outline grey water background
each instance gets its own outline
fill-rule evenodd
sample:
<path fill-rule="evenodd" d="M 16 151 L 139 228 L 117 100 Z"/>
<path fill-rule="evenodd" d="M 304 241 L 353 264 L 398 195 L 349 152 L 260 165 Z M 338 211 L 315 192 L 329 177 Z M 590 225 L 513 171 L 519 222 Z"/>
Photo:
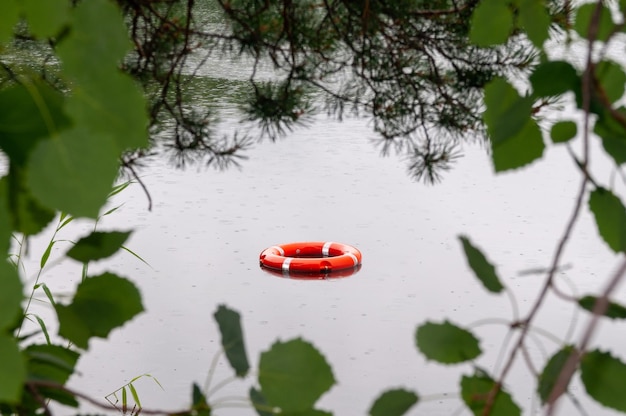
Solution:
<path fill-rule="evenodd" d="M 154 202 L 153 212 L 147 212 L 147 201 L 139 186 L 132 186 L 110 202 L 124 206 L 100 222 L 100 229 L 137 229 L 126 245 L 144 258 L 150 268 L 125 252 L 90 267 L 91 274 L 108 269 L 132 279 L 140 287 L 147 311 L 104 340 L 91 340 L 89 350 L 80 360 L 70 386 L 100 399 L 136 376 L 148 372 L 162 383 L 163 390 L 148 378 L 135 383 L 145 408 L 179 409 L 189 403 L 192 380 L 203 386 L 214 356 L 220 350 L 218 329 L 211 316 L 222 303 L 241 312 L 246 343 L 254 368 L 260 354 L 275 341 L 303 337 L 320 349 L 330 362 L 338 384 L 320 400 L 318 407 L 343 415 L 363 415 L 381 391 L 400 386 L 416 390 L 424 399 L 410 415 L 452 415 L 459 408 L 458 383 L 460 374 L 472 372 L 470 365 L 444 366 L 426 362 L 415 346 L 415 329 L 420 322 L 448 320 L 476 331 L 485 354 L 476 362 L 485 369 L 493 369 L 508 328 L 498 320 L 512 320 L 514 311 L 509 296 L 487 294 L 466 264 L 457 235 L 466 234 L 493 260 L 505 284 L 509 287 L 522 314 L 528 310 L 543 280 L 540 275 L 519 275 L 520 271 L 547 267 L 572 208 L 579 176 L 564 147 L 550 146 L 541 161 L 521 171 L 494 175 L 486 149 L 477 145 L 464 147 L 465 155 L 439 185 L 429 186 L 411 181 L 399 156 L 382 157 L 370 140 L 375 137 L 364 120 L 333 121 L 321 119 L 309 128 L 296 131 L 276 143 L 261 143 L 253 148 L 240 170 L 217 171 L 201 169 L 176 170 L 163 161 L 145 170 L 142 176 Z M 269 245 L 301 240 L 330 240 L 355 245 L 363 252 L 363 267 L 356 275 L 336 280 L 302 281 L 271 276 L 258 267 L 258 253 Z M 586 208 L 564 258 L 571 268 L 562 273 L 558 286 L 568 293 L 598 292 L 618 260 L 598 237 L 593 220 Z M 535 323 L 556 338 L 573 341 L 590 316 L 568 303 L 552 297 Z M 518 403 L 530 414 L 534 382 L 521 359 L 506 384 Z M 58 293 L 71 291 L 80 277 L 80 265 L 63 263 L 44 273 L 43 280 Z M 596 341 L 625 360 L 626 336 L 623 326 L 606 320 L 602 324 Z M 544 356 L 559 347 L 541 334 L 535 334 L 527 346 L 540 371 Z M 251 380 L 230 383 L 210 397 L 217 404 L 221 397 L 245 397 Z M 594 150 L 593 168 L 600 179 L 609 179 L 611 165 Z M 213 385 L 233 375 L 222 356 L 213 378 Z M 216 407 L 216 415 L 253 415 L 248 407 Z M 613 413 L 584 400 L 588 414 L 608 415 Z M 562 414 L 572 414 L 565 399 Z M 577 381 L 573 387 L 574 394 L 582 389 Z M 625 301 L 623 289 L 616 299 Z M 59 243 L 56 253 L 67 249 Z M 35 241 L 30 252 L 37 253 Z"/>

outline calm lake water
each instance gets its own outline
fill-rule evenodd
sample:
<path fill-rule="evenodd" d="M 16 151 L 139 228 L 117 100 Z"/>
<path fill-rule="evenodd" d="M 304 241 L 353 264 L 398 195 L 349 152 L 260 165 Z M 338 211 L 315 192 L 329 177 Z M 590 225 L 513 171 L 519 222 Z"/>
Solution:
<path fill-rule="evenodd" d="M 248 352 L 254 368 L 260 354 L 277 339 L 305 338 L 321 350 L 331 364 L 338 383 L 317 405 L 339 416 L 364 415 L 380 392 L 397 386 L 416 390 L 423 399 L 409 415 L 468 415 L 457 395 L 460 374 L 473 372 L 469 365 L 443 366 L 427 362 L 414 346 L 417 324 L 447 320 L 476 331 L 485 352 L 476 363 L 486 369 L 500 369 L 499 352 L 508 331 L 502 320 L 514 320 L 530 308 L 542 283 L 542 275 L 520 275 L 521 271 L 547 267 L 572 209 L 580 177 L 563 146 L 548 147 L 542 161 L 520 171 L 494 176 L 487 150 L 477 145 L 464 147 L 464 156 L 436 187 L 413 182 L 399 156 L 382 157 L 371 141 L 376 138 L 365 120 L 334 121 L 320 118 L 310 128 L 297 130 L 276 143 L 264 142 L 251 149 L 241 168 L 223 172 L 195 167 L 182 172 L 158 161 L 141 173 L 155 205 L 150 213 L 142 189 L 135 184 L 114 199 L 110 206 L 124 205 L 99 223 L 100 230 L 136 230 L 126 245 L 147 261 L 149 267 L 126 252 L 90 266 L 92 275 L 107 269 L 132 279 L 141 288 L 146 312 L 112 334 L 107 341 L 91 340 L 89 351 L 82 357 L 70 386 L 100 400 L 138 375 L 147 373 L 158 379 L 163 389 L 147 377 L 134 383 L 146 408 L 176 410 L 188 405 L 192 382 L 204 385 L 213 357 L 221 350 L 218 331 L 212 316 L 221 303 L 241 312 Z M 306 281 L 277 277 L 259 269 L 258 254 L 267 247 L 291 241 L 337 241 L 356 246 L 364 253 L 361 271 L 343 279 Z M 561 275 L 560 288 L 569 293 L 598 293 L 618 261 L 599 237 L 586 207 L 564 257 L 570 268 Z M 576 342 L 589 316 L 568 303 L 551 296 L 536 324 L 563 342 Z M 458 235 L 465 234 L 485 252 L 514 296 L 516 307 L 508 296 L 487 294 L 468 268 L 458 239 Z M 256 414 L 248 407 L 232 406 L 246 396 L 255 374 L 248 379 L 227 384 L 209 397 L 219 416 Z M 526 414 L 534 414 L 533 377 L 521 360 L 509 377 L 507 387 Z M 47 270 L 41 279 L 59 296 L 72 291 L 80 278 L 80 265 L 65 261 Z M 601 325 L 596 341 L 626 361 L 624 326 L 608 321 Z M 537 333 L 527 346 L 538 370 L 559 346 Z M 51 232 L 31 241 L 27 276 L 33 275 Z M 595 148 L 592 167 L 597 179 L 610 183 L 612 166 Z M 202 69 L 201 74 L 245 80 L 245 76 L 223 62 Z M 57 238 L 69 240 L 88 233 L 91 224 L 78 221 Z M 212 387 L 233 375 L 222 356 L 214 372 Z M 589 415 L 615 414 L 581 397 Z M 231 133 L 240 126 L 227 116 L 222 130 Z M 56 244 L 51 262 L 67 250 L 69 243 Z M 569 400 L 563 400 L 560 415 L 575 414 Z M 626 291 L 622 287 L 616 298 L 626 303 Z M 571 389 L 575 394 L 582 390 L 577 379 Z M 623 183 L 614 192 L 625 195 Z M 34 305 L 45 316 L 46 306 Z"/>
<path fill-rule="evenodd" d="M 241 312 L 249 356 L 256 366 L 259 354 L 275 341 L 303 337 L 320 349 L 331 363 L 338 384 L 320 400 L 318 407 L 343 415 L 363 415 L 381 391 L 400 386 L 416 390 L 424 400 L 410 415 L 459 415 L 458 384 L 460 374 L 472 372 L 468 365 L 446 367 L 427 362 L 415 348 L 414 335 L 418 323 L 448 319 L 462 326 L 474 328 L 486 353 L 477 361 L 483 368 L 494 369 L 507 327 L 484 320 L 514 319 L 509 297 L 486 294 L 467 266 L 457 236 L 467 234 L 495 263 L 504 283 L 510 288 L 522 313 L 530 306 L 543 280 L 539 275 L 519 276 L 520 271 L 547 266 L 571 209 L 578 182 L 576 170 L 562 147 L 549 147 L 542 161 L 520 172 L 494 176 L 486 151 L 478 146 L 466 146 L 464 156 L 436 187 L 412 182 L 398 156 L 382 157 L 369 140 L 375 137 L 364 121 L 348 120 L 341 123 L 321 119 L 309 129 L 298 130 L 276 143 L 261 143 L 251 150 L 241 169 L 222 172 L 202 169 L 176 170 L 162 163 L 144 171 L 143 176 L 155 205 L 148 213 L 146 198 L 137 184 L 126 190 L 111 203 L 125 205 L 100 222 L 100 229 L 137 229 L 126 245 L 144 258 L 150 268 L 125 252 L 91 267 L 90 271 L 112 270 L 135 281 L 140 286 L 147 312 L 113 333 L 108 341 L 93 340 L 69 385 L 99 399 L 144 372 L 158 378 L 163 390 L 148 378 L 135 383 L 145 408 L 179 409 L 189 402 L 191 382 L 204 383 L 213 358 L 220 349 L 218 331 L 211 315 L 221 303 Z M 356 246 L 363 252 L 363 267 L 356 275 L 336 280 L 300 281 L 273 276 L 258 268 L 258 255 L 265 247 L 285 242 L 310 240 L 339 241 Z M 578 294 L 598 291 L 618 260 L 599 239 L 587 209 L 567 250 L 568 277 Z M 575 315 L 572 305 L 551 297 L 550 304 L 541 314 L 538 325 L 560 339 L 578 340 L 568 329 L 574 318 L 581 328 L 589 317 L 584 313 Z M 509 389 L 527 414 L 531 414 L 533 382 L 526 367 L 520 363 L 509 378 Z M 80 274 L 80 266 L 65 262 L 47 271 L 42 279 L 58 293 L 71 291 Z M 252 409 L 227 407 L 234 397 L 246 397 L 249 381 L 230 383 L 210 397 L 216 403 L 226 398 L 216 415 L 254 415 Z M 603 322 L 597 339 L 625 361 L 626 333 L 621 325 Z M 557 345 L 538 334 L 528 346 L 538 368 Z M 212 386 L 232 375 L 223 358 L 217 367 Z M 36 263 L 46 240 L 40 237 L 31 244 L 31 257 Z M 583 400 L 589 415 L 610 415 L 609 411 Z M 593 165 L 600 179 L 609 180 L 608 162 Z M 60 238 L 71 238 L 87 232 L 86 225 L 75 224 L 74 230 Z M 571 414 L 571 407 L 565 399 L 561 414 Z M 68 249 L 59 243 L 57 253 Z"/>

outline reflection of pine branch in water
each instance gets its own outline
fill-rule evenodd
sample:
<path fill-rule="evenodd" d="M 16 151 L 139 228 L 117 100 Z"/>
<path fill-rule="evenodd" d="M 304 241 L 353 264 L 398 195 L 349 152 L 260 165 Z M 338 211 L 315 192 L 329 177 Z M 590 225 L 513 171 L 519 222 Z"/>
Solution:
<path fill-rule="evenodd" d="M 176 125 L 162 134 L 153 136 L 153 140 L 174 151 L 174 162 L 180 166 L 201 161 L 227 167 L 231 163 L 225 161 L 247 148 L 235 137 L 218 139 L 213 136 L 217 119 L 208 107 L 201 110 L 185 96 L 194 89 L 192 80 L 184 80 L 184 73 L 195 75 L 200 67 L 217 60 L 231 60 L 236 56 L 251 57 L 248 93 L 242 108 L 248 121 L 258 123 L 261 135 L 275 139 L 296 127 L 305 125 L 320 104 L 328 114 L 340 119 L 347 113 L 370 116 L 382 140 L 406 143 L 402 148 L 409 162 L 409 172 L 416 179 L 435 182 L 451 167 L 458 154 L 453 148 L 458 139 L 484 135 L 481 114 L 482 87 L 495 76 L 527 71 L 536 54 L 516 37 L 503 48 L 478 48 L 468 43 L 467 35 L 472 12 L 478 2 L 474 0 L 458 2 L 452 7 L 439 9 L 437 5 L 415 7 L 392 1 L 363 2 L 265 2 L 252 7 L 246 2 L 207 2 L 201 5 L 215 13 L 209 24 L 197 23 L 198 14 L 191 1 L 120 1 L 127 13 L 136 51 L 126 62 L 127 70 L 149 85 L 158 85 L 151 110 L 153 124 L 162 124 L 164 117 Z M 189 67 L 189 59 L 195 52 L 204 54 L 194 69 Z M 562 12 L 551 6 L 555 23 Z M 262 74 L 256 70 L 261 64 L 270 68 Z"/>

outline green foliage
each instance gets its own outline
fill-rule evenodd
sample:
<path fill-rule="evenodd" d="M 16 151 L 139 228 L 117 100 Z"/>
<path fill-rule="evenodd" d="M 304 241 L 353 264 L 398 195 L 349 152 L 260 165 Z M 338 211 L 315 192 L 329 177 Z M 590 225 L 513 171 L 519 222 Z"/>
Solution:
<path fill-rule="evenodd" d="M 392 390 L 389 390 L 380 395 L 373 404 L 369 412 L 369 416 L 403 416 L 412 407 L 418 402 L 418 396 L 413 392 L 402 389 L 396 389 Z"/>
<path fill-rule="evenodd" d="M 16 270 L 10 266 L 5 260 L 0 261 L 0 333 L 12 327 L 17 320 L 19 315 L 22 311 L 21 307 L 21 303 L 23 296 L 23 289 L 21 281 Z"/>
<path fill-rule="evenodd" d="M 310 410 L 321 396 L 335 384 L 335 379 L 329 365 L 317 349 L 311 344 L 301 339 L 294 339 L 286 342 L 276 341 L 269 350 L 262 353 L 260 358 L 258 380 L 263 395 L 269 404 L 280 408 L 285 412 L 302 412 Z"/>
<path fill-rule="evenodd" d="M 61 385 L 65 384 L 74 371 L 74 369 L 79 357 L 79 353 L 68 348 L 57 345 L 43 345 L 33 344 L 24 349 L 24 353 L 26 357 L 28 374 L 30 379 L 54 383 Z M 47 387 L 43 387 L 37 392 L 42 396 L 56 401 L 69 406 L 78 407 L 78 403 L 72 394 L 53 388 Z M 25 394 L 32 394 L 28 392 Z"/>
<path fill-rule="evenodd" d="M 626 377 L 626 365 L 620 360 L 609 353 L 597 350 L 593 350 L 585 354 L 581 361 L 581 379 L 588 394 L 595 400 L 605 406 L 618 410 L 622 412 L 626 412 L 626 391 L 623 382 Z"/>
<path fill-rule="evenodd" d="M 5 253 L 9 251 L 12 231 L 12 227 L 9 208 L 9 199 L 6 178 L 2 178 L 0 181 L 0 253 Z"/>
<path fill-rule="evenodd" d="M 531 117 L 532 101 L 531 97 L 521 97 L 512 85 L 501 78 L 497 78 L 485 87 L 485 103 L 487 108 L 483 116 L 490 137 L 494 167 L 496 172 L 519 168 L 531 163 L 542 156 L 545 147 L 540 129 L 537 124 Z"/>
<path fill-rule="evenodd" d="M 202 392 L 198 385 L 194 383 L 192 389 L 192 406 L 193 414 L 199 416 L 211 416 L 211 408 L 209 405 L 205 396 Z"/>
<path fill-rule="evenodd" d="M 40 81 L 25 79 L 23 83 L 15 85 L 0 91 L 0 147 L 10 159 L 12 163 L 21 167 L 25 166 L 27 158 L 37 144 L 50 136 L 54 135 L 69 127 L 70 121 L 64 110 L 65 99 L 61 93 L 53 89 L 48 85 Z"/>
<path fill-rule="evenodd" d="M 562 61 L 546 61 L 537 66 L 529 77 L 532 87 L 534 97 L 548 97 L 561 95 L 569 91 L 573 91 L 580 87 L 582 81 L 574 67 L 570 63 Z"/>
<path fill-rule="evenodd" d="M 626 163 L 626 127 L 613 117 L 610 116 L 605 113 L 602 113 L 595 124 L 594 133 L 601 138 L 604 149 L 614 160 L 619 165 Z M 626 110 L 623 106 L 615 110 L 618 115 L 622 117 L 626 114 Z"/>
<path fill-rule="evenodd" d="M 29 186 L 35 196 L 49 206 L 53 206 L 78 217 L 85 217 L 96 218 L 100 208 L 106 201 L 108 192 L 118 173 L 119 165 L 115 157 L 117 153 L 111 138 L 105 134 L 92 133 L 87 130 L 73 129 L 60 134 L 54 139 L 43 142 L 31 153 L 29 171 L 30 169 Z"/>
<path fill-rule="evenodd" d="M 536 48 L 542 48 L 544 43 L 549 37 L 549 29 L 551 22 L 551 18 L 543 0 L 519 0 L 519 19 L 522 27 Z"/>
<path fill-rule="evenodd" d="M 22 385 L 26 378 L 26 366 L 17 342 L 15 338 L 4 333 L 0 333 L 0 403 L 6 402 L 14 404 L 20 401 Z"/>
<path fill-rule="evenodd" d="M 218 324 L 220 330 L 222 347 L 231 366 L 238 377 L 244 377 L 249 371 L 249 365 L 245 348 L 239 313 L 221 304 L 215 313 L 214 317 Z"/>
<path fill-rule="evenodd" d="M 468 238 L 463 236 L 459 236 L 459 240 L 461 241 L 467 261 L 476 276 L 483 284 L 488 291 L 495 293 L 500 293 L 504 288 L 501 283 L 494 267 L 477 247 L 473 246 Z"/>
<path fill-rule="evenodd" d="M 529 119 L 520 132 L 515 136 L 511 137 L 504 142 L 498 144 L 492 143 L 492 157 L 495 170 L 497 172 L 520 168 L 529 164 L 542 157 L 545 146 L 540 128 L 534 120 Z"/>
<path fill-rule="evenodd" d="M 537 391 L 541 400 L 542 404 L 546 403 L 556 383 L 567 360 L 574 350 L 572 346 L 566 346 L 550 357 L 539 377 L 537 388 Z"/>
<path fill-rule="evenodd" d="M 87 348 L 89 338 L 96 337 L 106 338 L 111 330 L 120 326 L 138 314 L 143 311 L 140 294 L 135 286 L 127 280 L 110 273 L 105 273 L 99 276 L 89 277 L 79 284 L 71 304 L 67 305 L 56 304 L 55 308 L 58 315 L 60 326 L 59 333 L 66 338 L 82 348 Z"/>
<path fill-rule="evenodd" d="M 70 258 L 84 263 L 105 258 L 115 254 L 123 245 L 130 235 L 130 232 L 116 232 L 118 231 L 104 232 L 94 231 L 86 237 L 81 238 L 66 254 Z"/>
<path fill-rule="evenodd" d="M 472 360 L 479 356 L 482 352 L 479 346 L 479 340 L 470 332 L 446 321 L 440 324 L 428 322 L 419 326 L 416 332 L 416 343 L 418 348 L 427 358 L 443 364 L 455 364 Z"/>
<path fill-rule="evenodd" d="M 614 319 L 626 319 L 626 307 L 619 304 L 613 302 L 609 302 L 607 309 L 603 315 L 609 318 Z M 578 304 L 584 309 L 590 312 L 592 312 L 596 302 L 598 298 L 596 296 L 588 295 L 578 299 Z"/>
<path fill-rule="evenodd" d="M 39 142 L 30 154 L 28 185 L 38 199 L 47 205 L 77 216 L 97 217 L 99 208 L 103 205 L 118 171 L 120 153 L 126 150 L 147 145 L 147 118 L 145 114 L 145 100 L 139 90 L 128 77 L 120 73 L 117 67 L 130 46 L 122 17 L 112 3 L 105 0 L 82 2 L 71 13 L 72 32 L 59 44 L 58 53 L 67 76 L 79 85 L 68 99 L 64 109 L 73 122 L 72 128 L 52 135 L 51 139 Z M 57 133 L 49 127 L 51 133 Z"/>
<path fill-rule="evenodd" d="M 7 0 L 3 2 L 2 13 L 0 13 L 0 52 L 2 49 L 2 44 L 3 44 L 10 40 L 13 34 L 13 28 L 17 23 L 19 19 L 19 10 L 17 0 Z"/>
<path fill-rule="evenodd" d="M 575 122 L 571 121 L 559 121 L 553 125 L 549 135 L 554 143 L 562 143 L 567 142 L 576 136 L 577 132 L 577 126 Z"/>
<path fill-rule="evenodd" d="M 485 103 L 487 108 L 484 114 L 484 119 L 487 124 L 490 137 L 494 147 L 508 140 L 521 132 L 524 127 L 530 119 L 532 101 L 527 97 L 522 98 L 512 85 L 502 78 L 496 78 L 487 85 L 485 89 Z"/>
<path fill-rule="evenodd" d="M 11 207 L 11 217 L 13 224 L 13 230 L 28 235 L 34 235 L 40 232 L 54 219 L 55 211 L 42 205 L 31 192 L 25 182 L 25 169 L 20 168 L 15 165 L 10 165 L 10 172 L 9 176 L 2 179 L 7 179 L 8 185 L 9 206 Z"/>
<path fill-rule="evenodd" d="M 602 41 L 607 41 L 614 29 L 614 24 L 612 19 L 610 10 L 601 3 L 588 3 L 580 6 L 577 11 L 574 27 L 579 36 L 583 38 L 588 38 L 590 23 L 596 12 L 598 12 L 600 16 L 597 27 L 597 34 L 596 39 Z"/>
<path fill-rule="evenodd" d="M 619 100 L 624 95 L 626 80 L 626 74 L 621 66 L 612 61 L 603 60 L 596 65 L 596 76 L 602 89 L 601 93 L 607 98 L 610 103 L 613 103 Z"/>
<path fill-rule="evenodd" d="M 485 414 L 489 402 L 490 404 L 488 414 L 494 416 L 510 416 L 521 415 L 521 410 L 517 404 L 513 401 L 510 395 L 497 385 L 493 379 L 483 372 L 477 370 L 473 376 L 463 376 L 461 380 L 461 391 L 462 399 L 475 416 L 481 416 Z M 496 394 L 493 398 L 490 403 L 490 398 L 491 394 Z"/>
<path fill-rule="evenodd" d="M 481 0 L 472 17 L 470 36 L 470 40 L 480 46 L 485 47 L 506 43 L 513 30 L 513 12 L 508 3 L 508 2 L 500 0 Z"/>
<path fill-rule="evenodd" d="M 70 5 L 68 0 L 48 0 L 44 2 L 36 0 L 22 0 L 22 10 L 28 22 L 29 28 L 33 35 L 44 38 L 55 36 L 69 20 L 69 7 Z"/>
<path fill-rule="evenodd" d="M 589 200 L 589 207 L 595 218 L 599 233 L 604 240 L 614 252 L 622 252 L 626 251 L 626 210 L 620 199 L 607 189 L 601 188 L 596 188 L 591 194 Z"/>
<path fill-rule="evenodd" d="M 261 392 L 253 387 L 251 387 L 249 391 L 249 397 L 252 404 L 255 410 L 259 416 L 270 416 L 274 413 L 268 410 L 272 409 L 268 404 L 265 398 Z"/>

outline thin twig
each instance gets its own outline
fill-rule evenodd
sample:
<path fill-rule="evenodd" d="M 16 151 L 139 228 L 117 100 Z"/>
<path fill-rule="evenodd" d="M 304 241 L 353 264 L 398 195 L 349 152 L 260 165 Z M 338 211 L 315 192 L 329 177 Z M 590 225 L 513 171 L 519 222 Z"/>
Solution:
<path fill-rule="evenodd" d="M 150 193 L 147 188 L 147 187 L 135 170 L 133 166 L 125 161 L 122 161 L 123 166 L 130 171 L 134 178 L 139 184 L 144 192 L 147 198 L 148 202 L 148 211 L 152 211 L 152 199 Z"/>
<path fill-rule="evenodd" d="M 555 409 L 556 402 L 560 396 L 564 393 L 570 380 L 577 368 L 579 362 L 586 350 L 591 339 L 597 328 L 600 317 L 607 311 L 610 302 L 609 298 L 626 273 L 626 259 L 624 259 L 614 274 L 604 290 L 601 296 L 597 298 L 592 311 L 592 316 L 586 328 L 577 348 L 573 350 L 563 367 L 548 400 L 548 410 L 547 415 L 552 415 Z"/>

